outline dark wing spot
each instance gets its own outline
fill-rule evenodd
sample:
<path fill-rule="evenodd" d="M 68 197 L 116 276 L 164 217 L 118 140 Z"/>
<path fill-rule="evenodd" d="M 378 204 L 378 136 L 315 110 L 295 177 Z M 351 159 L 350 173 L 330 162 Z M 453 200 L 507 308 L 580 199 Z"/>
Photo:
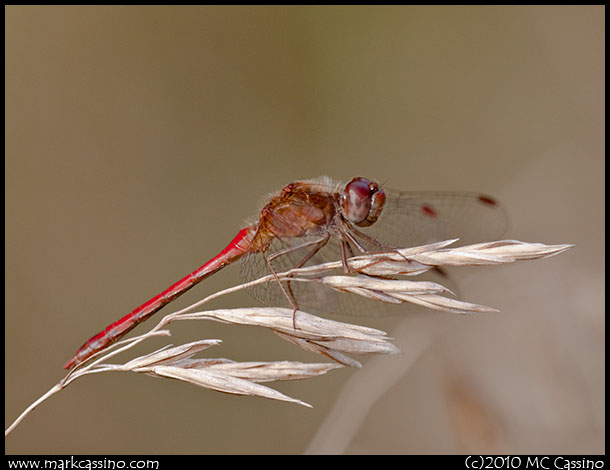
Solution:
<path fill-rule="evenodd" d="M 431 217 L 436 217 L 437 215 L 437 213 L 431 206 L 427 205 L 422 205 L 421 208 L 424 214 Z"/>
<path fill-rule="evenodd" d="M 481 196 L 478 196 L 478 200 L 483 203 L 488 205 L 495 206 L 497 205 L 497 202 L 492 198 L 488 196 L 483 195 L 479 195 Z"/>

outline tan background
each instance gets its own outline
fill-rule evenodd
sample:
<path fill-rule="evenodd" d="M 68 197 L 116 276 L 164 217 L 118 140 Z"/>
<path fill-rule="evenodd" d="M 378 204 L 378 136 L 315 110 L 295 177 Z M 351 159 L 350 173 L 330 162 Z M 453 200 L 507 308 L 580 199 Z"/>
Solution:
<path fill-rule="evenodd" d="M 554 453 L 604 452 L 604 33 L 604 7 L 6 7 L 6 424 L 62 377 L 62 365 L 86 338 L 196 267 L 225 245 L 265 194 L 293 180 L 326 174 L 344 181 L 356 175 L 372 176 L 395 188 L 477 190 L 497 195 L 511 211 L 511 238 L 549 243 L 576 243 L 576 248 L 555 258 L 474 272 L 463 281 L 465 299 L 498 307 L 502 313 L 467 318 L 444 315 L 440 331 L 424 312 L 399 323 L 393 319 L 360 319 L 362 323 L 392 331 L 405 355 L 370 360 L 363 370 L 340 370 L 313 380 L 278 384 L 277 389 L 315 405 L 313 409 L 261 399 L 234 397 L 175 382 L 128 374 L 96 375 L 79 381 L 35 410 L 6 440 L 6 453 L 271 453 L 334 452 L 407 453 L 521 452 Z M 265 331 L 205 323 L 175 326 L 172 342 L 221 337 L 225 343 L 206 355 L 241 360 L 320 359 L 297 351 Z M 180 301 L 181 305 L 239 280 L 237 267 L 219 274 Z M 245 294 L 215 304 L 221 306 L 253 305 Z"/>

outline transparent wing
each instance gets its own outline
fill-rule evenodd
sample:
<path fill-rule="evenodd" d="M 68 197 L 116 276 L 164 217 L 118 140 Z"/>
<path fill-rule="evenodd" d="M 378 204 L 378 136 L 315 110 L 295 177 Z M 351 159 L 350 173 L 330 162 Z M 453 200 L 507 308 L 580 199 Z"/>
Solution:
<path fill-rule="evenodd" d="M 241 272 L 242 282 L 248 282 L 271 274 L 270 263 L 274 273 L 282 273 L 299 266 L 306 257 L 313 256 L 303 266 L 315 265 L 330 261 L 340 260 L 339 241 L 334 237 L 330 237 L 324 246 L 319 247 L 317 243 L 321 244 L 327 234 L 321 234 L 314 236 L 283 239 L 275 239 L 264 253 L 252 253 L 243 259 Z M 247 289 L 250 295 L 264 304 L 280 306 L 291 308 L 292 306 L 286 294 L 293 296 L 299 308 L 310 313 L 326 313 L 336 311 L 338 306 L 338 299 L 336 293 L 317 282 L 302 282 L 292 281 L 288 283 L 283 282 L 284 292 L 280 287 L 277 281 L 273 280 Z M 284 253 L 268 261 L 275 253 Z"/>
<path fill-rule="evenodd" d="M 383 213 L 371 227 L 355 228 L 366 236 L 356 238 L 367 251 L 378 251 L 381 247 L 409 247 L 454 238 L 461 238 L 457 245 L 462 245 L 495 240 L 502 236 L 508 228 L 508 218 L 505 210 L 490 197 L 472 193 L 438 192 L 399 192 L 385 189 L 387 197 Z M 271 262 L 272 269 L 277 273 L 285 272 L 300 264 L 306 257 L 311 256 L 305 266 L 340 260 L 340 243 L 336 231 L 329 228 L 327 232 L 321 232 L 313 236 L 275 240 L 264 253 L 252 253 L 243 260 L 242 271 L 242 281 L 247 282 L 270 274 L 268 259 L 273 258 Z M 302 282 L 292 281 L 284 284 L 284 290 L 294 297 L 299 309 L 316 314 L 326 314 L 371 315 L 400 313 L 413 306 L 387 304 L 351 294 L 339 293 L 317 282 Z M 291 307 L 289 300 L 275 280 L 249 289 L 249 293 L 259 301 L 268 304 Z M 319 249 L 315 242 L 328 236 L 328 242 Z M 369 237 L 378 241 L 380 245 L 370 242 Z M 354 255 L 360 254 L 352 244 Z M 343 274 L 341 269 L 335 274 Z M 312 257 L 312 251 L 318 249 Z M 278 252 L 281 256 L 273 257 Z"/>
<path fill-rule="evenodd" d="M 508 218 L 505 209 L 491 197 L 474 193 L 438 192 L 401 192 L 386 190 L 387 200 L 381 215 L 376 223 L 362 231 L 389 245 L 404 247 L 409 247 L 459 237 L 458 245 L 464 245 L 495 240 L 502 236 L 508 228 Z"/>

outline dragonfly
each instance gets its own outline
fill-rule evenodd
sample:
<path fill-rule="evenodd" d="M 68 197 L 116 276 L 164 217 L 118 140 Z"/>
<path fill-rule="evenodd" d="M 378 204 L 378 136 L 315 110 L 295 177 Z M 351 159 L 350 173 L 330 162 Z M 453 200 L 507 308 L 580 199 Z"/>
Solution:
<path fill-rule="evenodd" d="M 314 313 L 337 311 L 350 314 L 380 310 L 367 305 L 368 298 L 351 303 L 336 300 L 339 294 L 317 283 L 296 283 L 278 279 L 277 274 L 292 269 L 340 259 L 344 272 L 349 273 L 348 258 L 358 254 L 374 253 L 457 238 L 464 244 L 493 240 L 503 234 L 509 221 L 503 207 L 492 197 L 476 193 L 419 191 L 393 191 L 366 177 L 355 177 L 346 184 L 324 177 L 314 179 L 290 183 L 268 198 L 259 214 L 258 220 L 241 229 L 223 250 L 200 267 L 86 341 L 63 368 L 71 369 L 118 340 L 139 324 L 197 284 L 229 264 L 242 260 L 242 280 L 246 282 L 271 273 L 277 282 L 270 282 L 249 291 L 254 297 L 267 304 L 282 297 L 293 309 L 293 324 L 296 329 L 295 316 L 297 308 Z"/>

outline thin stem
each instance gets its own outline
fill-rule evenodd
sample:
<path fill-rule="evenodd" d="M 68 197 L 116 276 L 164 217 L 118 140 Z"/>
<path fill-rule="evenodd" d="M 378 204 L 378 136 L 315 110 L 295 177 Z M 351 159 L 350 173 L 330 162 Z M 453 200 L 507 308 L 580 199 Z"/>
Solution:
<path fill-rule="evenodd" d="M 354 263 L 356 272 L 372 269 L 378 263 L 387 262 L 388 266 L 382 267 L 381 274 L 372 271 L 371 275 L 388 276 L 387 267 L 398 270 L 389 274 L 414 274 L 423 272 L 434 266 L 446 265 L 451 266 L 497 264 L 506 263 L 522 260 L 543 258 L 556 255 L 574 246 L 572 245 L 556 245 L 530 244 L 510 240 L 471 245 L 454 249 L 444 249 L 452 240 L 409 249 L 393 250 L 387 253 L 372 253 L 365 256 L 352 257 L 343 261 L 350 265 Z M 229 294 L 248 287 L 272 281 L 284 280 L 309 282 L 322 280 L 321 274 L 343 267 L 341 260 L 315 266 L 294 268 L 283 273 L 268 275 L 253 281 L 219 291 L 183 309 L 165 316 L 149 331 L 143 335 L 114 343 L 91 357 L 89 361 L 76 366 L 57 384 L 22 412 L 19 416 L 5 431 L 5 437 L 29 414 L 43 402 L 81 376 L 110 370 L 121 370 L 110 366 L 100 367 L 99 364 L 153 336 L 170 335 L 169 331 L 161 329 L 174 321 L 188 318 L 187 313 L 204 304 L 223 295 Z M 494 311 L 486 307 L 457 301 L 450 302 L 436 292 L 422 294 L 404 293 L 387 290 L 387 294 L 392 295 L 400 301 L 408 301 L 418 303 L 431 308 L 462 313 L 467 312 Z M 375 289 L 379 288 L 377 283 L 374 287 L 369 285 L 369 290 L 347 286 L 354 292 L 371 296 L 378 293 Z M 404 267 L 395 266 L 397 260 L 415 264 Z M 338 283 L 335 287 L 339 290 L 345 290 Z M 337 282 L 336 276 L 329 276 Z M 310 348 L 313 343 L 306 343 Z M 294 275 L 306 276 L 300 278 Z"/>
<path fill-rule="evenodd" d="M 30 413 L 39 405 L 51 396 L 63 389 L 65 387 L 60 383 L 58 383 L 37 400 L 34 402 L 19 415 L 19 416 L 5 431 L 5 437 Z"/>
<path fill-rule="evenodd" d="M 64 387 L 66 386 L 80 376 L 88 374 L 93 367 L 106 360 L 134 346 L 147 338 L 155 336 L 171 336 L 170 332 L 166 330 L 159 330 L 164 324 L 162 320 L 161 322 L 148 332 L 142 335 L 117 342 L 109 346 L 92 357 L 93 358 L 100 354 L 100 357 L 93 361 L 85 364 L 81 367 L 78 367 L 69 372 L 67 376 L 60 382 Z M 108 351 L 111 349 L 122 344 L 126 345 L 114 351 Z"/>
<path fill-rule="evenodd" d="M 274 280 L 273 275 L 268 275 L 250 282 L 231 287 L 217 292 L 180 310 L 167 315 L 162 318 L 157 325 L 148 332 L 140 336 L 123 340 L 109 346 L 92 357 L 101 356 L 91 362 L 84 363 L 70 371 L 64 379 L 59 383 L 64 387 L 81 376 L 88 374 L 93 367 L 110 358 L 129 349 L 150 337 L 158 335 L 169 335 L 169 332 L 164 332 L 160 329 L 181 318 L 180 316 L 206 303 L 223 295 L 226 295 L 245 288 Z M 124 344 L 125 345 L 111 352 L 108 349 Z M 288 273 L 284 273 L 277 275 L 281 278 L 285 278 Z"/>

